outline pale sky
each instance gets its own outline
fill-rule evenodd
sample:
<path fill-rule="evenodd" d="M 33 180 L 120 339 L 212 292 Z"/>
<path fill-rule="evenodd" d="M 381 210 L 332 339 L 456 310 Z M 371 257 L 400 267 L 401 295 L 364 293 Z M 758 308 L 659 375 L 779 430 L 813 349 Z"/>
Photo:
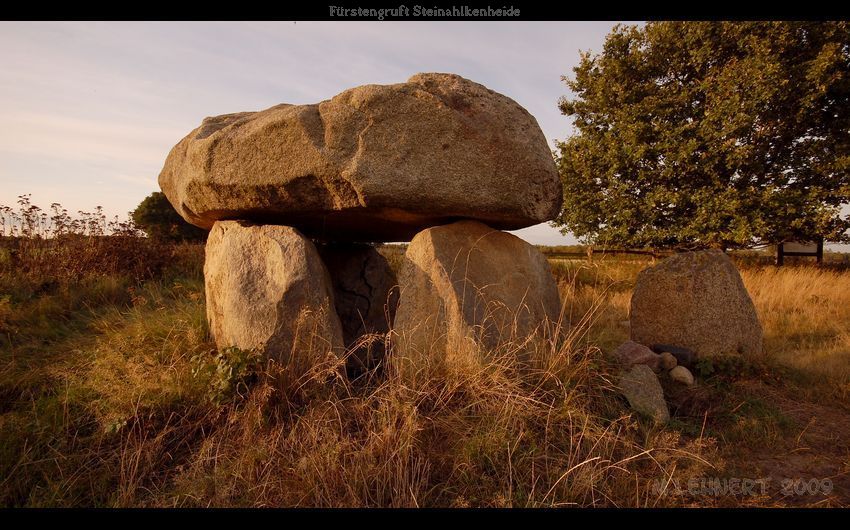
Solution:
<path fill-rule="evenodd" d="M 570 133 L 570 122 L 557 108 L 558 98 L 569 91 L 559 77 L 571 73 L 579 58 L 579 50 L 599 52 L 614 22 L 325 22 L 0 22 L 0 204 L 13 206 L 19 194 L 31 193 L 33 202 L 44 208 L 57 201 L 73 212 L 103 206 L 107 214 L 123 216 L 159 186 L 156 180 L 170 148 L 208 116 L 264 109 L 280 103 L 317 103 L 348 88 L 369 83 L 387 84 L 402 82 L 417 72 L 452 72 L 468 78 L 515 99 L 535 116 L 551 146 Z M 570 244 L 576 242 L 545 223 L 516 232 L 528 242 L 544 244 Z"/>
<path fill-rule="evenodd" d="M 496 21 L 378 22 L 0 22 L 0 205 L 15 206 L 18 194 L 31 193 L 33 202 L 45 209 L 57 201 L 72 212 L 103 206 L 107 214 L 123 217 L 157 187 L 157 178 L 170 148 L 208 116 L 264 109 L 280 103 L 317 103 L 351 87 L 369 83 L 389 84 L 401 82 L 418 72 L 449 72 L 459 74 L 515 99 L 535 116 L 551 146 L 571 133 L 570 121 L 557 110 L 558 98 L 569 93 L 560 76 L 573 74 L 580 50 L 598 52 L 615 22 L 507 22 Z M 546 223 L 514 232 L 532 243 L 555 245 L 577 242 Z M 832 250 L 850 251 L 850 246 L 829 244 Z"/>

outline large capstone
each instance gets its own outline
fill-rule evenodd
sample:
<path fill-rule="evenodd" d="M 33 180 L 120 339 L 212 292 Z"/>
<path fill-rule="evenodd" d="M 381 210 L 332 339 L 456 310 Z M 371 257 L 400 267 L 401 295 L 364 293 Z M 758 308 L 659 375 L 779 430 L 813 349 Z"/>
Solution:
<path fill-rule="evenodd" d="M 208 229 L 216 220 L 239 219 L 292 226 L 313 238 L 332 241 L 407 241 L 420 230 L 464 218 L 477 219 L 499 229 L 517 229 L 549 220 L 558 215 L 562 202 L 562 188 L 548 144 L 535 118 L 513 100 L 455 74 L 417 74 L 404 83 L 389 85 L 367 85 L 353 88 L 321 103 L 309 105 L 278 105 L 263 111 L 238 113 L 207 118 L 172 149 L 159 176 L 159 185 L 172 204 L 188 222 Z"/>
<path fill-rule="evenodd" d="M 698 358 L 736 354 L 758 354 L 762 348 L 763 332 L 753 303 L 736 268 L 727 255 L 718 249 L 705 251 L 680 253 L 663 260 L 657 265 L 640 272 L 631 298 L 630 319 L 631 339 L 642 344 L 662 344 L 693 350 Z"/>
<path fill-rule="evenodd" d="M 292 227 L 267 225 L 258 226 L 236 221 L 215 222 L 206 244 L 205 278 L 207 313 L 211 333 L 219 350 L 231 347 L 255 351 L 286 364 L 296 361 L 308 365 L 321 359 L 327 352 L 342 353 L 343 343 L 342 327 L 334 309 L 333 287 L 328 273 L 313 243 Z"/>
<path fill-rule="evenodd" d="M 429 364 L 440 363 L 448 356 L 476 351 L 483 353 L 494 352 L 500 348 L 514 349 L 538 331 L 559 321 L 560 303 L 557 286 L 546 259 L 536 248 L 517 237 L 474 221 L 462 221 L 425 230 L 416 235 L 408 247 L 399 275 L 400 299 L 395 319 L 396 355 L 408 367 L 417 370 Z"/>

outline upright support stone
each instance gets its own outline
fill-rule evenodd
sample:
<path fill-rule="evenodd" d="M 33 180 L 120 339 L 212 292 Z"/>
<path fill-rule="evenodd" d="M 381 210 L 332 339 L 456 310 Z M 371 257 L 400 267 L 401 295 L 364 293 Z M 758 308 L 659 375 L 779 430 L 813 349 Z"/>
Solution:
<path fill-rule="evenodd" d="M 392 326 L 398 301 L 397 279 L 386 259 L 371 245 L 351 243 L 334 243 L 317 246 L 319 253 L 329 271 L 334 291 L 335 308 L 341 322 L 346 349 L 355 348 L 347 363 L 352 370 L 359 371 L 376 366 L 384 357 L 386 336 Z"/>
<path fill-rule="evenodd" d="M 424 230 L 416 235 L 408 247 L 399 277 L 400 299 L 395 321 L 396 353 L 401 369 L 417 371 L 435 363 L 451 362 L 455 356 L 485 354 L 506 346 L 511 350 L 521 354 L 523 341 L 547 325 L 559 321 L 560 303 L 557 286 L 545 257 L 533 246 L 513 235 L 496 230 L 476 221 L 462 221 Z"/>
<path fill-rule="evenodd" d="M 255 225 L 239 221 L 219 221 L 214 224 L 206 244 L 206 259 L 204 269 L 208 318 L 210 330 L 219 349 L 235 346 L 242 349 L 253 349 L 284 363 L 302 362 L 305 367 L 323 358 L 330 351 L 341 352 L 343 345 L 342 327 L 334 309 L 333 287 L 327 271 L 313 243 L 294 228 L 274 225 Z"/>

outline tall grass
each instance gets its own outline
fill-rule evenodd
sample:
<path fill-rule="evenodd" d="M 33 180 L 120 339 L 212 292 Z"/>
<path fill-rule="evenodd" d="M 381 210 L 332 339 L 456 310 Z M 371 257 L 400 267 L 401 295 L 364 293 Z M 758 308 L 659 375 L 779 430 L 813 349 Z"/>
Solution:
<path fill-rule="evenodd" d="M 689 476 L 711 466 L 703 454 L 711 451 L 710 441 L 682 442 L 672 434 L 640 424 L 614 400 L 607 367 L 598 349 L 573 349 L 571 342 L 554 340 L 546 368 L 521 374 L 504 358 L 481 364 L 453 364 L 453 371 L 409 379 L 394 364 L 392 352 L 383 375 L 352 381 L 334 376 L 342 365 L 312 372 L 298 382 L 296 396 L 279 386 L 278 374 L 286 367 L 266 363 L 251 391 L 220 406 L 196 403 L 189 417 L 207 429 L 177 466 L 169 466 L 170 479 L 151 483 L 148 475 L 162 469 L 153 466 L 136 471 L 124 497 L 113 499 L 117 504 L 179 506 L 341 506 L 364 507 L 471 506 L 654 505 L 662 501 L 650 481 Z M 163 464 L 148 454 L 161 452 L 164 441 L 154 435 L 144 440 L 141 427 L 128 429 L 120 462 L 135 471 L 138 462 Z M 127 424 L 136 425 L 141 419 L 135 414 Z M 120 400 L 126 407 L 134 402 L 126 396 Z"/>
<path fill-rule="evenodd" d="M 818 388 L 824 388 L 824 381 L 833 383 L 839 396 L 845 399 L 850 395 L 850 272 L 825 269 L 808 266 L 795 267 L 771 267 L 747 269 L 742 271 L 743 280 L 755 303 L 765 334 L 765 354 L 777 361 L 808 375 Z"/>
<path fill-rule="evenodd" d="M 798 376 L 817 390 L 829 389 L 835 396 L 846 398 L 850 393 L 850 282 L 850 274 L 834 256 L 826 266 L 818 267 L 805 262 L 796 265 L 778 267 L 763 264 L 765 260 L 746 255 L 740 259 L 734 257 L 745 285 L 753 301 L 764 331 L 764 355 L 758 360 L 793 368 Z M 588 342 L 610 351 L 629 336 L 628 318 L 631 294 L 638 272 L 656 262 L 650 259 L 607 259 L 561 261 L 553 260 L 552 267 L 561 284 L 561 290 L 574 314 L 585 315 L 594 311 L 598 314 L 587 333 Z"/>
<path fill-rule="evenodd" d="M 509 337 L 493 354 L 451 364 L 451 368 L 408 379 L 391 350 L 384 365 L 351 381 L 345 377 L 345 360 L 331 355 L 305 371 L 251 357 L 249 352 L 215 350 L 206 326 L 202 276 L 203 248 L 195 244 L 170 247 L 167 264 L 145 278 L 110 271 L 41 291 L 31 286 L 16 292 L 13 270 L 0 271 L 0 329 L 7 337 L 0 347 L 0 504 L 6 506 L 301 506 L 400 507 L 453 506 L 641 506 L 736 505 L 738 500 L 661 494 L 658 484 L 687 483 L 689 478 L 726 473 L 728 464 L 717 440 L 738 441 L 763 428 L 761 442 L 780 435 L 767 407 L 756 408 L 755 400 L 726 414 L 736 431 L 705 420 L 704 390 L 679 402 L 673 426 L 663 429 L 633 414 L 614 388 L 616 373 L 604 354 L 628 336 L 628 305 L 637 272 L 652 261 L 611 259 L 553 262 L 569 325 L 543 336 L 536 353 L 542 361 L 531 369 L 519 369 L 512 354 L 520 346 Z M 845 330 L 850 323 L 845 274 L 813 269 L 747 268 L 742 272 L 765 328 L 767 356 L 836 382 L 847 369 Z"/>
<path fill-rule="evenodd" d="M 519 370 L 511 361 L 511 344 L 500 349 L 507 355 L 454 365 L 450 372 L 430 373 L 412 380 L 403 376 L 391 351 L 386 365 L 353 381 L 344 378 L 344 359 L 331 358 L 292 381 L 285 365 L 242 362 L 237 351 L 222 357 L 209 339 L 204 316 L 200 252 L 191 261 L 140 284 L 118 278 L 107 299 L 80 285 L 76 295 L 89 300 L 92 308 L 73 313 L 78 325 L 64 335 L 16 340 L 3 352 L 0 385 L 5 405 L 0 418 L 0 503 L 12 506 L 642 506 L 670 503 L 653 488 L 654 481 L 698 474 L 711 467 L 713 448 L 710 439 L 685 439 L 633 417 L 611 387 L 613 376 L 603 354 L 586 336 L 599 317 L 577 318 L 567 334 L 549 336 L 540 353 L 545 362 L 533 370 Z M 563 289 L 582 290 L 562 279 Z M 60 291 L 39 298 L 62 298 Z"/>

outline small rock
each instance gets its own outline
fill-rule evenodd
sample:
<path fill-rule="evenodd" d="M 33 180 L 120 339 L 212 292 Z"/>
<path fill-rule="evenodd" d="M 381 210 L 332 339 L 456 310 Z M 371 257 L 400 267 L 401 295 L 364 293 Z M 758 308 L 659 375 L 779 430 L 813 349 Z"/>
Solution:
<path fill-rule="evenodd" d="M 655 372 L 661 371 L 661 356 L 655 353 L 645 346 L 633 341 L 626 341 L 617 348 L 613 354 L 616 360 L 622 364 L 625 368 L 630 368 L 631 366 L 641 364 L 649 366 Z"/>
<path fill-rule="evenodd" d="M 652 344 L 650 347 L 652 351 L 660 354 L 666 352 L 671 353 L 676 358 L 677 364 L 688 367 L 692 367 L 696 360 L 696 353 L 690 349 L 667 344 Z"/>
<path fill-rule="evenodd" d="M 694 377 L 690 371 L 686 367 L 682 366 L 675 366 L 669 373 L 670 377 L 675 381 L 683 384 L 687 386 L 692 386 L 694 383 Z"/>
<path fill-rule="evenodd" d="M 663 424 L 670 420 L 669 412 L 658 377 L 648 366 L 639 363 L 621 374 L 619 384 L 620 390 L 627 399 L 633 410 L 652 418 L 656 423 Z"/>
<path fill-rule="evenodd" d="M 668 352 L 664 352 L 660 354 L 660 365 L 663 370 L 670 370 L 676 367 L 678 363 L 676 357 L 672 353 Z"/>

